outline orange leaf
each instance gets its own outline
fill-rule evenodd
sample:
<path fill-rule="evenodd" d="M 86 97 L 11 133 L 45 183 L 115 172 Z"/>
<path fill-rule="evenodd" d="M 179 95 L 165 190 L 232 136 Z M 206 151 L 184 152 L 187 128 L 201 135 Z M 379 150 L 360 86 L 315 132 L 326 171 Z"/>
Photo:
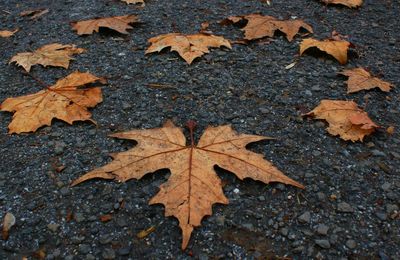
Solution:
<path fill-rule="evenodd" d="M 112 219 L 112 215 L 108 214 L 100 216 L 100 220 L 103 222 L 107 222 L 111 220 Z"/>
<path fill-rule="evenodd" d="M 21 12 L 20 15 L 22 17 L 26 16 L 30 16 L 31 21 L 32 20 L 36 19 L 49 12 L 49 9 L 38 9 L 34 10 L 29 10 Z"/>
<path fill-rule="evenodd" d="M 347 62 L 347 53 L 348 49 L 351 44 L 350 42 L 343 40 L 333 40 L 329 39 L 321 41 L 315 39 L 309 38 L 303 40 L 300 45 L 300 55 L 302 55 L 306 50 L 310 48 L 315 47 L 322 51 L 326 52 L 332 56 L 342 64 L 348 63 Z"/>
<path fill-rule="evenodd" d="M 171 51 L 175 51 L 189 64 L 191 64 L 195 58 L 199 57 L 209 52 L 208 47 L 216 48 L 224 46 L 231 49 L 230 42 L 222 37 L 213 35 L 203 34 L 198 34 L 186 35 L 179 33 L 170 33 L 157 36 L 149 39 L 148 42 L 151 44 L 145 53 L 160 52 L 163 48 L 171 47 Z"/>
<path fill-rule="evenodd" d="M 265 37 L 273 37 L 275 32 L 279 30 L 280 31 L 285 34 L 288 41 L 292 41 L 295 35 L 299 32 L 300 28 L 303 28 L 313 34 L 313 30 L 311 26 L 300 19 L 286 20 L 279 20 L 271 16 L 265 16 L 258 14 L 249 14 L 251 15 L 239 16 L 231 16 L 226 19 L 234 23 L 240 22 L 243 19 L 248 21 L 245 27 L 241 30 L 245 32 L 245 39 L 250 40 L 259 39 Z"/>
<path fill-rule="evenodd" d="M 22 66 L 28 73 L 33 65 L 38 64 L 45 66 L 51 66 L 62 67 L 68 69 L 70 60 L 74 59 L 70 55 L 83 53 L 86 50 L 81 48 L 76 48 L 75 45 L 64 45 L 56 43 L 46 45 L 32 52 L 26 52 L 17 54 L 11 58 L 10 63 L 15 62 L 20 66 Z"/>
<path fill-rule="evenodd" d="M 386 82 L 376 77 L 371 76 L 369 72 L 362 68 L 356 68 L 352 69 L 345 70 L 339 73 L 339 74 L 344 75 L 349 77 L 349 78 L 347 82 L 348 86 L 348 90 L 347 93 L 352 93 L 357 92 L 361 90 L 368 90 L 374 88 L 378 88 L 385 92 L 389 92 L 393 86 L 390 82 Z"/>
<path fill-rule="evenodd" d="M 12 36 L 17 32 L 20 30 L 18 28 L 13 31 L 4 30 L 0 31 L 0 37 L 7 38 Z"/>
<path fill-rule="evenodd" d="M 337 4 L 346 6 L 350 8 L 355 8 L 361 6 L 363 2 L 363 0 L 320 0 L 326 4 Z"/>
<path fill-rule="evenodd" d="M 113 137 L 138 141 L 137 146 L 130 150 L 112 155 L 114 161 L 100 168 L 94 170 L 82 176 L 71 184 L 76 185 L 87 180 L 95 178 L 114 179 L 124 182 L 131 179 L 140 179 L 147 174 L 160 169 L 170 168 L 171 175 L 166 183 L 162 184 L 157 195 L 150 200 L 150 204 L 165 204 L 165 216 L 175 216 L 179 221 L 179 225 L 183 233 L 182 250 L 187 247 L 193 229 L 200 225 L 203 217 L 212 214 L 212 207 L 214 203 L 228 204 L 228 200 L 223 193 L 221 182 L 215 172 L 216 165 L 233 173 L 240 179 L 249 178 L 267 183 L 272 182 L 280 182 L 302 188 L 302 185 L 286 176 L 269 162 L 263 159 L 262 155 L 251 152 L 244 147 L 250 143 L 271 138 L 261 136 L 241 134 L 236 133 L 229 125 L 207 128 L 201 137 L 197 145 L 194 144 L 193 135 L 194 123 L 189 121 L 188 126 L 190 132 L 191 140 L 190 144 L 186 146 L 186 139 L 181 128 L 177 127 L 170 120 L 161 128 L 142 130 L 134 130 L 110 135 Z"/>
<path fill-rule="evenodd" d="M 4 217 L 2 225 L 3 226 L 2 231 L 2 238 L 3 240 L 7 240 L 9 236 L 9 232 L 11 228 L 11 227 L 15 225 L 16 220 L 13 214 L 8 212 L 7 212 Z"/>
<path fill-rule="evenodd" d="M 40 127 L 46 125 L 50 126 L 53 118 L 57 118 L 71 124 L 75 121 L 83 121 L 88 120 L 94 122 L 91 118 L 91 113 L 86 109 L 96 105 L 102 101 L 102 97 L 101 88 L 98 87 L 85 89 L 79 89 L 80 86 L 104 80 L 88 73 L 75 72 L 62 79 L 58 80 L 56 84 L 34 94 L 13 98 L 8 98 L 1 104 L 0 109 L 2 111 L 15 112 L 12 120 L 8 127 L 10 133 L 34 132 Z"/>
<path fill-rule="evenodd" d="M 365 136 L 373 133 L 378 126 L 368 117 L 367 113 L 360 109 L 355 102 L 351 101 L 333 100 L 322 100 L 320 104 L 310 112 L 305 115 L 313 116 L 317 119 L 325 119 L 329 124 L 327 131 L 334 136 L 339 135 L 343 140 L 362 141 Z"/>
<path fill-rule="evenodd" d="M 99 32 L 100 27 L 107 28 L 114 30 L 122 34 L 128 34 L 127 29 L 132 29 L 134 28 L 128 24 L 139 23 L 138 16 L 134 15 L 126 15 L 124 16 L 119 16 L 103 18 L 94 19 L 75 22 L 71 23 L 73 30 L 76 30 L 78 35 L 84 35 L 91 34 L 94 32 Z"/>

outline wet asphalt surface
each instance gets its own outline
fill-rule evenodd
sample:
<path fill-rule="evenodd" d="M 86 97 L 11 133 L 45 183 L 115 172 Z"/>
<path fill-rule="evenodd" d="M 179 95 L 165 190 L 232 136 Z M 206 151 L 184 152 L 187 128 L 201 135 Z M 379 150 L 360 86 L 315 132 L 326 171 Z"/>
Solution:
<path fill-rule="evenodd" d="M 400 231 L 399 203 L 400 195 L 399 77 L 400 65 L 399 1 L 366 1 L 361 8 L 354 10 L 307 0 L 280 1 L 236 0 L 170 1 L 148 0 L 144 8 L 117 1 L 15 1 L 1 0 L 0 5 L 1 30 L 21 28 L 11 39 L 0 38 L 0 99 L 34 93 L 43 88 L 16 66 L 8 64 L 9 59 L 18 52 L 31 51 L 49 43 L 74 44 L 88 51 L 76 56 L 69 69 L 34 66 L 30 73 L 50 85 L 74 71 L 85 71 L 108 78 L 109 84 L 103 87 L 104 101 L 92 110 L 97 126 L 88 122 L 78 122 L 71 126 L 56 119 L 51 127 L 43 127 L 34 134 L 7 135 L 7 126 L 12 117 L 11 113 L 0 112 L 0 209 L 1 219 L 7 211 L 15 215 L 16 222 L 7 241 L 0 240 L 0 259 L 20 259 L 25 256 L 31 259 L 44 253 L 46 259 L 124 259 L 128 258 L 227 259 L 290 257 L 297 259 L 399 259 Z M 262 154 L 287 175 L 305 185 L 305 191 L 280 184 L 267 185 L 251 180 L 239 181 L 234 175 L 220 168 L 216 169 L 224 184 L 224 192 L 230 201 L 229 205 L 215 205 L 213 215 L 204 219 L 201 227 L 195 229 L 188 247 L 184 252 L 180 250 L 181 236 L 176 219 L 163 217 L 164 209 L 162 205 L 148 206 L 148 200 L 157 193 L 158 186 L 168 178 L 169 170 L 161 170 L 138 181 L 119 183 L 103 180 L 92 180 L 71 189 L 70 182 L 85 173 L 110 161 L 108 154 L 129 149 L 134 143 L 107 137 L 112 133 L 131 129 L 160 127 L 168 118 L 182 127 L 190 118 L 198 122 L 197 139 L 207 125 L 231 124 L 238 132 L 271 136 L 277 139 L 250 145 L 249 149 Z M 169 32 L 197 33 L 202 22 L 209 21 L 212 33 L 234 40 L 244 37 L 237 25 L 222 26 L 217 22 L 231 15 L 244 15 L 257 12 L 283 19 L 297 16 L 312 25 L 316 39 L 328 38 L 333 30 L 348 36 L 355 47 L 351 50 L 349 63 L 343 66 L 326 56 L 298 56 L 300 36 L 290 43 L 280 34 L 270 41 L 265 39 L 245 45 L 234 44 L 232 49 L 215 49 L 189 66 L 175 53 L 165 51 L 159 54 L 143 55 L 150 37 Z M 304 118 L 300 115 L 314 108 L 323 99 L 343 99 L 357 102 L 381 128 L 362 143 L 350 143 L 329 135 L 324 122 Z M 82 37 L 72 32 L 69 22 L 97 17 L 137 14 L 141 21 L 127 36 L 107 31 Z M 340 69 L 361 66 L 397 86 L 389 94 L 376 90 L 346 95 L 345 78 L 336 75 Z M 35 20 L 17 15 L 22 11 L 47 7 L 50 12 Z M 152 227 L 155 231 L 142 239 L 137 238 L 137 233 Z M 389 136 L 384 129 L 394 125 L 395 133 Z M 109 214 L 111 221 L 102 222 L 100 217 Z M 294 62 L 298 63 L 288 70 L 284 67 Z M 154 83 L 169 87 L 154 87 Z M 60 172 L 56 170 L 61 166 L 66 168 Z"/>

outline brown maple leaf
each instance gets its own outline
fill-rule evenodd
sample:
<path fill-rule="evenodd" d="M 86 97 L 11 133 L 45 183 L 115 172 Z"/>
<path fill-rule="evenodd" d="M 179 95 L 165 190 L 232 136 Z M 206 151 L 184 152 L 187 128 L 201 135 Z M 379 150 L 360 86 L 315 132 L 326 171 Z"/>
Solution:
<path fill-rule="evenodd" d="M 349 77 L 347 83 L 348 85 L 348 89 L 347 93 L 352 93 L 357 92 L 361 90 L 368 90 L 374 88 L 378 88 L 385 92 L 389 92 L 393 86 L 391 83 L 382 80 L 376 77 L 373 77 L 369 72 L 362 68 L 356 68 L 352 69 L 348 69 L 338 73 Z"/>
<path fill-rule="evenodd" d="M 49 87 L 34 94 L 13 98 L 8 98 L 1 104 L 0 109 L 2 111 L 15 112 L 12 120 L 8 127 L 10 133 L 34 132 L 40 127 L 46 125 L 50 126 L 53 118 L 57 118 L 71 124 L 75 121 L 83 121 L 87 120 L 94 122 L 91 118 L 91 113 L 86 109 L 96 105 L 102 101 L 102 95 L 101 88 L 97 87 L 92 88 L 78 89 L 87 84 L 94 83 L 98 81 L 103 83 L 106 81 L 89 73 L 74 72 L 66 77 L 57 81 L 56 84 Z"/>
<path fill-rule="evenodd" d="M 321 119 L 326 120 L 329 124 L 327 131 L 334 136 L 339 135 L 343 140 L 362 141 L 365 136 L 374 132 L 376 128 L 380 128 L 368 116 L 368 114 L 358 107 L 356 103 L 352 101 L 332 100 L 322 100 L 319 105 L 306 115 L 315 117 L 317 119 Z"/>
<path fill-rule="evenodd" d="M 198 34 L 186 35 L 179 33 L 170 33 L 157 36 L 149 39 L 148 42 L 151 44 L 148 48 L 145 53 L 160 52 L 163 48 L 171 47 L 171 51 L 175 51 L 189 64 L 191 64 L 195 58 L 199 57 L 209 52 L 208 47 L 216 48 L 224 46 L 230 49 L 232 48 L 230 42 L 222 37 L 213 35 L 205 34 Z"/>
<path fill-rule="evenodd" d="M 363 2 L 363 0 L 321 0 L 323 3 L 328 4 L 338 4 L 346 6 L 350 8 L 355 8 L 361 6 Z"/>
<path fill-rule="evenodd" d="M 115 179 L 124 182 L 130 179 L 138 179 L 159 169 L 169 168 L 172 174 L 166 183 L 162 184 L 158 193 L 150 200 L 150 204 L 160 203 L 165 205 L 165 216 L 175 216 L 179 221 L 179 225 L 183 233 L 182 249 L 185 249 L 189 241 L 193 228 L 200 225 L 203 217 L 212 214 L 212 205 L 216 203 L 228 204 L 228 200 L 223 193 L 221 182 L 214 169 L 216 165 L 233 173 L 240 179 L 249 178 L 267 183 L 272 182 L 280 182 L 298 187 L 305 188 L 301 184 L 287 177 L 269 162 L 263 159 L 263 156 L 244 149 L 250 143 L 272 138 L 254 135 L 238 134 L 228 125 L 216 127 L 208 127 L 201 137 L 197 145 L 194 144 L 193 137 L 194 122 L 189 121 L 188 125 L 192 142 L 187 146 L 185 137 L 181 128 L 176 127 L 170 120 L 162 128 L 143 130 L 135 130 L 110 135 L 113 137 L 138 141 L 137 146 L 130 150 L 112 155 L 113 161 L 80 177 L 71 184 L 74 185 L 93 178 Z"/>
<path fill-rule="evenodd" d="M 0 33 L 0 37 L 5 38 L 11 37 L 12 36 L 17 32 L 19 31 L 19 28 L 18 28 L 13 31 L 5 30 L 1 30 Z"/>
<path fill-rule="evenodd" d="M 226 18 L 233 23 L 237 23 L 242 20 L 246 20 L 248 21 L 245 27 L 240 30 L 245 31 L 245 39 L 250 40 L 259 39 L 265 37 L 273 37 L 276 31 L 280 31 L 285 34 L 287 39 L 289 42 L 293 40 L 294 36 L 298 33 L 301 28 L 303 28 L 313 34 L 313 30 L 311 26 L 300 19 L 286 20 L 279 20 L 271 16 L 265 16 L 258 14 L 249 14 L 251 15 L 237 16 L 233 16 Z"/>
<path fill-rule="evenodd" d="M 130 24 L 139 22 L 138 16 L 134 15 L 126 15 L 124 16 L 117 16 L 113 17 L 101 18 L 94 19 L 75 22 L 72 22 L 71 25 L 73 28 L 73 30 L 76 30 L 78 35 L 86 35 L 91 34 L 94 32 L 99 32 L 99 28 L 108 28 L 116 31 L 122 34 L 128 34 L 127 29 L 132 29 L 134 28 L 128 24 Z"/>
<path fill-rule="evenodd" d="M 145 6 L 145 4 L 144 0 L 120 0 L 127 3 L 128 4 L 141 4 L 141 6 Z"/>
<path fill-rule="evenodd" d="M 24 11 L 20 13 L 21 18 L 22 17 L 26 16 L 30 16 L 31 21 L 32 20 L 36 19 L 49 12 L 49 9 L 48 9 L 42 8 L 44 9 L 28 10 Z"/>
<path fill-rule="evenodd" d="M 22 66 L 29 73 L 32 65 L 38 64 L 45 66 L 43 67 L 50 66 L 62 67 L 67 69 L 69 66 L 70 60 L 73 60 L 72 55 L 82 53 L 86 50 L 82 48 L 78 48 L 74 45 L 64 45 L 57 43 L 46 45 L 32 52 L 19 53 L 12 57 L 9 63 L 16 62 L 20 66 Z"/>
<path fill-rule="evenodd" d="M 350 45 L 351 47 L 351 43 L 347 41 L 343 40 L 336 40 L 328 39 L 321 41 L 315 39 L 309 38 L 307 38 L 302 41 L 300 45 L 300 55 L 302 55 L 307 49 L 315 47 L 316 48 L 327 53 L 332 56 L 342 64 L 348 63 L 347 62 L 347 52 Z"/>

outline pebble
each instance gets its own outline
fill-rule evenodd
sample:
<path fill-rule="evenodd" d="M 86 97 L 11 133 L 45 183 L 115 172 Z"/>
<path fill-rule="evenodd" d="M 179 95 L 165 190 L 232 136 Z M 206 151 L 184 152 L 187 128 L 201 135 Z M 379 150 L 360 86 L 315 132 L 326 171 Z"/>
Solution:
<path fill-rule="evenodd" d="M 315 239 L 315 244 L 316 244 L 322 248 L 327 249 L 329 249 L 331 246 L 329 241 L 325 239 L 317 239 L 316 241 Z"/>
<path fill-rule="evenodd" d="M 326 199 L 326 195 L 322 192 L 319 192 L 316 194 L 318 199 L 319 200 L 321 201 Z"/>
<path fill-rule="evenodd" d="M 241 227 L 243 227 L 251 231 L 255 230 L 254 229 L 254 227 L 252 223 L 245 223 L 241 225 L 243 226 Z"/>
<path fill-rule="evenodd" d="M 70 194 L 70 190 L 69 187 L 64 186 L 64 188 L 63 186 L 60 190 L 61 195 L 64 196 L 65 196 Z"/>
<path fill-rule="evenodd" d="M 319 224 L 317 227 L 317 233 L 320 235 L 327 235 L 329 228 L 327 225 L 323 224 Z"/>
<path fill-rule="evenodd" d="M 384 157 L 387 155 L 383 152 L 375 149 L 371 151 L 372 155 L 380 157 Z"/>
<path fill-rule="evenodd" d="M 346 213 L 350 213 L 354 212 L 354 210 L 351 206 L 351 205 L 345 202 L 340 202 L 337 207 L 337 210 L 340 212 Z"/>
<path fill-rule="evenodd" d="M 120 227 L 126 227 L 128 225 L 125 218 L 120 217 L 120 218 L 117 219 L 117 225 Z"/>
<path fill-rule="evenodd" d="M 288 229 L 286 228 L 281 228 L 280 231 L 281 235 L 286 236 L 288 235 Z"/>
<path fill-rule="evenodd" d="M 385 182 L 385 183 L 381 185 L 382 190 L 384 190 L 386 192 L 390 190 L 391 186 L 391 184 L 387 182 Z"/>
<path fill-rule="evenodd" d="M 85 260 L 95 260 L 96 259 L 95 256 L 94 256 L 91 254 L 87 254 L 86 253 Z"/>
<path fill-rule="evenodd" d="M 58 155 L 62 154 L 66 146 L 66 144 L 64 142 L 60 141 L 56 141 L 55 144 L 54 148 L 54 152 L 57 156 Z"/>
<path fill-rule="evenodd" d="M 218 216 L 217 215 L 216 220 L 217 225 L 222 226 L 224 226 L 225 222 L 225 216 Z"/>
<path fill-rule="evenodd" d="M 111 237 L 108 235 L 102 235 L 104 236 L 100 236 L 99 240 L 100 244 L 104 245 L 110 243 L 112 241 L 112 237 Z"/>
<path fill-rule="evenodd" d="M 124 246 L 126 247 L 122 247 L 117 251 L 118 255 L 124 256 L 129 255 L 130 251 L 131 251 L 131 247 L 129 246 Z"/>
<path fill-rule="evenodd" d="M 304 224 L 305 223 L 310 223 L 311 217 L 311 213 L 308 211 L 306 211 L 306 212 L 302 214 L 302 215 L 298 217 L 299 222 Z"/>
<path fill-rule="evenodd" d="M 74 216 L 75 221 L 79 223 L 85 221 L 85 218 L 83 214 L 78 212 L 79 213 L 75 213 Z"/>
<path fill-rule="evenodd" d="M 85 244 L 80 244 L 78 248 L 78 251 L 83 254 L 85 254 L 89 253 L 91 249 L 90 246 L 91 245 Z"/>
<path fill-rule="evenodd" d="M 58 229 L 60 225 L 55 223 L 51 223 L 47 225 L 47 228 L 53 232 L 57 232 Z"/>
<path fill-rule="evenodd" d="M 105 259 L 115 259 L 115 252 L 114 250 L 110 248 L 105 248 L 107 249 L 104 249 L 102 253 L 102 257 Z"/>
<path fill-rule="evenodd" d="M 355 240 L 349 239 L 351 240 L 347 240 L 346 242 L 346 246 L 350 249 L 352 249 L 356 248 L 357 244 Z"/>

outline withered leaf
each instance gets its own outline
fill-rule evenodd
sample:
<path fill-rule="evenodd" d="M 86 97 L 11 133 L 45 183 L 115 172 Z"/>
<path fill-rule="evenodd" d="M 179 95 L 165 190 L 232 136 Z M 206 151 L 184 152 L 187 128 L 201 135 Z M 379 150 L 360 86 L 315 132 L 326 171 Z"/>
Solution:
<path fill-rule="evenodd" d="M 149 39 L 148 42 L 151 44 L 148 48 L 145 53 L 159 52 L 165 48 L 171 47 L 171 51 L 175 51 L 189 64 L 191 64 L 195 58 L 199 57 L 209 52 L 208 47 L 217 48 L 224 46 L 230 49 L 232 48 L 230 42 L 222 37 L 213 35 L 205 34 L 197 34 L 187 35 L 179 33 L 170 33 L 157 36 Z"/>
<path fill-rule="evenodd" d="M 321 119 L 326 120 L 329 124 L 327 131 L 334 136 L 339 135 L 344 140 L 358 141 L 362 141 L 365 136 L 373 133 L 378 126 L 369 118 L 367 113 L 358 107 L 356 103 L 352 101 L 332 100 L 322 100 L 319 105 L 306 115 L 315 117 L 317 119 Z"/>
<path fill-rule="evenodd" d="M 362 68 L 356 68 L 352 69 L 345 70 L 339 73 L 340 74 L 341 74 L 349 77 L 347 81 L 348 89 L 347 93 L 352 93 L 357 92 L 361 90 L 368 90 L 374 88 L 378 88 L 385 92 L 389 92 L 393 86 L 391 83 L 382 80 L 376 77 L 373 77 L 369 72 Z"/>
<path fill-rule="evenodd" d="M 346 6 L 350 8 L 355 8 L 361 6 L 363 2 L 363 0 L 320 0 L 326 4 L 338 4 Z"/>
<path fill-rule="evenodd" d="M 38 64 L 45 66 L 51 66 L 62 67 L 67 69 L 69 66 L 70 60 L 73 60 L 72 55 L 82 53 L 86 50 L 82 48 L 78 48 L 74 45 L 64 45 L 57 43 L 46 45 L 32 52 L 26 52 L 17 54 L 11 58 L 10 63 L 15 62 L 20 66 L 22 66 L 28 73 L 33 65 Z"/>
<path fill-rule="evenodd" d="M 12 36 L 17 32 L 20 30 L 18 28 L 13 31 L 5 30 L 1 30 L 0 33 L 0 37 L 5 38 L 11 37 Z"/>
<path fill-rule="evenodd" d="M 78 35 L 86 35 L 91 34 L 94 32 L 99 32 L 100 27 L 107 28 L 114 30 L 122 34 L 128 34 L 127 29 L 132 29 L 134 28 L 128 24 L 139 23 L 138 16 L 134 15 L 126 15 L 124 16 L 117 16 L 113 17 L 101 18 L 94 19 L 75 22 L 71 23 L 73 30 L 76 30 Z"/>
<path fill-rule="evenodd" d="M 186 146 L 186 139 L 181 128 L 177 127 L 169 120 L 162 128 L 143 130 L 134 130 L 110 135 L 113 137 L 138 141 L 137 146 L 130 150 L 112 155 L 114 161 L 100 168 L 94 170 L 82 176 L 71 184 L 76 185 L 87 180 L 95 178 L 114 179 L 124 182 L 131 179 L 140 179 L 145 175 L 160 169 L 170 168 L 171 175 L 166 183 L 162 184 L 157 195 L 150 200 L 150 204 L 164 203 L 166 216 L 175 216 L 178 220 L 183 236 L 182 249 L 185 249 L 188 244 L 193 228 L 200 225 L 203 217 L 212 214 L 212 205 L 216 203 L 228 204 L 228 200 L 223 193 L 221 181 L 216 174 L 214 169 L 216 165 L 233 173 L 240 179 L 249 178 L 267 183 L 272 182 L 280 182 L 302 188 L 302 185 L 286 176 L 269 162 L 263 159 L 262 155 L 251 152 L 244 147 L 250 143 L 271 138 L 261 136 L 241 134 L 236 133 L 229 125 L 207 128 L 201 137 L 197 145 L 194 144 L 193 135 L 194 123 L 190 121 L 188 125 L 191 135 L 191 143 Z"/>
<path fill-rule="evenodd" d="M 20 13 L 21 18 L 22 17 L 26 16 L 30 16 L 31 21 L 32 20 L 36 19 L 49 12 L 49 9 L 46 9 L 42 8 L 44 9 L 28 10 L 24 11 Z"/>
<path fill-rule="evenodd" d="M 88 120 L 94 122 L 91 118 L 91 113 L 86 109 L 96 105 L 102 101 L 102 95 L 101 88 L 97 87 L 82 89 L 78 88 L 88 84 L 98 82 L 104 82 L 104 79 L 95 76 L 89 73 L 74 72 L 66 77 L 57 81 L 56 84 L 49 87 L 34 94 L 13 98 L 8 98 L 1 104 L 0 109 L 2 111 L 15 112 L 12 120 L 8 127 L 10 133 L 34 132 L 40 127 L 46 125 L 50 126 L 53 118 L 57 118 L 71 124 L 75 121 L 83 121 Z"/>
<path fill-rule="evenodd" d="M 15 216 L 12 213 L 8 212 L 7 212 L 4 217 L 2 225 L 2 238 L 3 240 L 7 240 L 9 236 L 9 232 L 12 226 L 14 226 L 16 222 Z"/>
<path fill-rule="evenodd" d="M 321 41 L 315 39 L 309 38 L 303 40 L 300 45 L 300 55 L 301 55 L 308 49 L 314 47 L 318 48 L 318 49 L 327 53 L 332 56 L 342 64 L 343 64 L 347 63 L 347 53 L 348 49 L 351 44 L 350 42 L 343 40 L 336 40 L 328 39 Z"/>
<path fill-rule="evenodd" d="M 142 4 L 140 5 L 145 6 L 145 4 L 144 0 L 120 0 L 127 3 L 128 4 Z"/>
<path fill-rule="evenodd" d="M 271 16 L 266 16 L 258 14 L 249 14 L 251 15 L 237 16 L 233 16 L 226 18 L 233 23 L 237 23 L 244 19 L 248 21 L 245 27 L 241 30 L 245 32 L 245 39 L 250 40 L 259 39 L 265 37 L 273 37 L 276 31 L 280 31 L 285 34 L 288 41 L 292 41 L 295 36 L 301 28 L 303 28 L 313 34 L 313 30 L 311 26 L 300 19 L 286 20 L 279 20 Z"/>

